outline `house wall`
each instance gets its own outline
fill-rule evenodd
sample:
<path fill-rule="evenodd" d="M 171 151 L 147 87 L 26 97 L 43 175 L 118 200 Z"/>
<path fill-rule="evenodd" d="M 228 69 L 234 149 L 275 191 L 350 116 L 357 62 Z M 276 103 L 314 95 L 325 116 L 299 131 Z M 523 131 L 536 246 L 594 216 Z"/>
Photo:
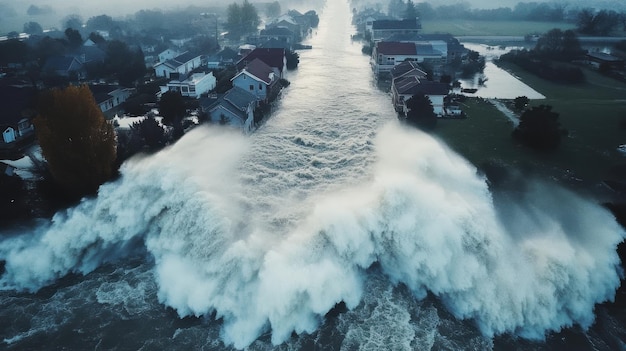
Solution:
<path fill-rule="evenodd" d="M 168 60 L 172 59 L 180 55 L 180 53 L 174 50 L 168 49 L 158 55 L 159 62 L 164 62 Z"/>
<path fill-rule="evenodd" d="M 7 144 L 10 143 L 15 142 L 17 138 L 15 131 L 12 127 L 7 127 L 3 132 L 2 134 L 3 138 L 3 142 Z"/>
<path fill-rule="evenodd" d="M 256 80 L 244 73 L 236 77 L 233 81 L 233 85 L 242 89 L 257 97 L 257 100 L 266 100 L 267 96 L 268 85 L 263 82 Z"/>
<path fill-rule="evenodd" d="M 210 110 L 211 123 L 219 124 L 222 115 L 228 119 L 228 125 L 233 126 L 241 129 L 245 122 L 241 118 L 241 117 L 233 113 L 229 110 L 225 108 L 221 105 L 217 105 L 214 109 Z"/>
<path fill-rule="evenodd" d="M 426 95 L 432 103 L 434 113 L 439 117 L 441 117 L 445 114 L 444 111 L 444 95 Z M 408 111 L 408 109 L 405 102 L 413 96 L 405 94 L 404 95 L 400 95 L 400 99 L 402 99 L 402 106 L 403 106 L 402 110 L 405 115 Z"/>

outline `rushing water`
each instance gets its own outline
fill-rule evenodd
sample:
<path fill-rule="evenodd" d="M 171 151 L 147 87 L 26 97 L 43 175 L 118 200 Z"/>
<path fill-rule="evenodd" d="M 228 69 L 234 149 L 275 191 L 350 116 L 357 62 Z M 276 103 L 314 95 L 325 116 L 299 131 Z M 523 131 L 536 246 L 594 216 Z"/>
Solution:
<path fill-rule="evenodd" d="M 625 235 L 610 213 L 572 193 L 539 183 L 525 183 L 513 193 L 495 195 L 473 166 L 429 135 L 403 128 L 396 120 L 388 96 L 376 90 L 367 58 L 360 54 L 360 44 L 351 42 L 350 9 L 346 1 L 328 1 L 321 15 L 320 28 L 311 40 L 314 49 L 301 52 L 300 68 L 288 77 L 292 83 L 282 96 L 275 113 L 256 133 L 247 138 L 220 128 L 198 127 L 172 147 L 150 157 L 132 159 L 123 166 L 121 180 L 103 186 L 96 199 L 89 199 L 46 222 L 1 233 L 0 257 L 6 262 L 0 284 L 0 338 L 7 349 L 171 349 L 216 350 L 247 347 L 251 350 L 283 349 L 404 350 L 480 350 L 548 347 L 541 342 L 530 342 L 567 326 L 589 327 L 594 321 L 594 304 L 612 299 L 620 281 L 621 270 L 615 248 Z M 597 345 L 603 345 L 588 333 L 577 333 Z M 604 334 L 613 336 L 619 325 Z"/>

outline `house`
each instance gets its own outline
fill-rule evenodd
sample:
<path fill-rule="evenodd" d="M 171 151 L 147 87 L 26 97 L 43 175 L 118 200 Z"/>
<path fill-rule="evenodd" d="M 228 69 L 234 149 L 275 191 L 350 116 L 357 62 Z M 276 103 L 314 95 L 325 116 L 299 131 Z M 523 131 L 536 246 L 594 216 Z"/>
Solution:
<path fill-rule="evenodd" d="M 447 63 L 451 63 L 457 59 L 461 60 L 463 56 L 467 54 L 468 50 L 460 43 L 458 39 L 449 34 L 394 34 L 385 39 L 384 41 L 393 42 L 403 42 L 426 43 L 430 43 L 435 49 L 447 54 Z"/>
<path fill-rule="evenodd" d="M 447 53 L 437 49 L 430 42 L 395 42 L 379 41 L 374 45 L 371 61 L 372 68 L 377 75 L 388 73 L 397 65 L 404 61 L 415 61 L 419 63 L 426 62 L 436 66 L 441 66 L 447 62 Z M 442 43 L 440 49 L 446 44 Z"/>
<path fill-rule="evenodd" d="M 181 52 L 171 49 L 167 49 L 162 52 L 158 54 L 158 61 L 161 62 L 165 62 L 169 60 L 173 59 L 178 56 L 181 55 Z"/>
<path fill-rule="evenodd" d="M 444 99 L 448 94 L 449 90 L 449 86 L 443 83 L 428 81 L 420 78 L 416 75 L 406 75 L 392 81 L 392 100 L 396 111 L 405 115 L 408 111 L 406 105 L 406 101 L 416 94 L 423 94 L 428 97 L 431 102 L 435 114 L 440 117 L 445 116 Z"/>
<path fill-rule="evenodd" d="M 270 39 L 274 39 L 285 44 L 287 48 L 291 48 L 296 42 L 296 37 L 294 32 L 289 29 L 285 27 L 272 27 L 270 28 L 261 30 L 259 36 L 259 40 L 261 44 L 266 42 L 270 40 Z"/>
<path fill-rule="evenodd" d="M 188 77 L 183 76 L 177 79 L 173 79 L 165 86 L 161 86 L 161 94 L 170 91 L 180 92 L 183 97 L 189 97 L 198 99 L 203 94 L 205 94 L 216 87 L 216 79 L 212 72 L 207 73 L 195 73 Z"/>
<path fill-rule="evenodd" d="M 278 78 L 274 70 L 260 59 L 256 58 L 250 62 L 238 73 L 231 79 L 233 86 L 240 88 L 255 96 L 257 100 L 267 102 L 275 91 L 275 89 L 279 89 Z"/>
<path fill-rule="evenodd" d="M 278 18 L 269 24 L 267 24 L 265 29 L 269 29 L 277 27 L 281 27 L 286 28 L 291 31 L 294 35 L 294 39 L 297 43 L 302 39 L 303 35 L 303 30 L 301 25 L 291 16 L 287 14 L 288 15 L 283 15 Z"/>
<path fill-rule="evenodd" d="M 447 115 L 444 106 L 444 98 L 448 95 L 449 87 L 447 84 L 429 81 L 427 79 L 427 75 L 415 61 L 405 61 L 396 66 L 391 70 L 392 82 L 391 86 L 392 102 L 396 111 L 403 114 L 407 114 L 406 101 L 416 94 L 425 94 L 430 100 L 436 115 L 441 116 Z"/>
<path fill-rule="evenodd" d="M 230 66 L 234 64 L 238 61 L 239 57 L 238 53 L 230 47 L 226 47 L 216 54 L 212 56 L 207 59 L 207 64 L 208 68 L 212 69 L 216 69 L 221 67 Z"/>
<path fill-rule="evenodd" d="M 178 73 L 183 75 L 187 75 L 193 70 L 201 66 L 202 62 L 201 55 L 194 54 L 189 52 L 184 53 L 179 55 L 172 59 L 162 62 L 157 63 L 154 67 L 155 71 L 157 77 L 163 77 L 170 78 L 171 73 Z"/>
<path fill-rule="evenodd" d="M 132 92 L 132 89 L 122 87 L 115 85 L 104 85 L 97 84 L 93 85 L 88 85 L 96 102 L 107 118 L 113 117 L 115 109 L 128 99 Z"/>
<path fill-rule="evenodd" d="M 103 50 L 96 46 L 89 46 L 83 45 L 72 52 L 72 53 L 66 56 L 70 57 L 74 57 L 83 65 L 93 63 L 103 63 L 106 57 L 106 53 Z"/>
<path fill-rule="evenodd" d="M 590 52 L 586 54 L 587 60 L 589 64 L 595 68 L 605 67 L 609 69 L 613 69 L 620 70 L 624 69 L 624 60 L 620 58 L 606 53 L 600 52 Z"/>
<path fill-rule="evenodd" d="M 245 90 L 238 87 L 234 87 L 219 97 L 216 101 L 206 100 L 202 101 L 200 105 L 202 112 L 206 113 L 210 116 L 211 122 L 218 124 L 225 124 L 239 128 L 245 133 L 250 133 L 254 127 L 254 111 L 257 105 L 257 98 Z"/>
<path fill-rule="evenodd" d="M 76 57 L 72 56 L 64 57 L 66 56 L 54 56 L 47 59 L 42 69 L 42 73 L 49 75 L 54 75 L 64 77 L 72 77 L 83 78 L 85 75 L 85 73 L 83 65 Z"/>
<path fill-rule="evenodd" d="M 23 147 L 28 145 L 30 141 L 34 140 L 34 127 L 32 123 L 32 119 L 36 114 L 35 109 L 36 89 L 29 87 L 21 87 L 2 85 L 0 88 L 0 105 L 2 108 L 0 111 L 0 133 L 2 133 L 0 140 L 0 152 L 4 153 L 18 150 Z"/>
<path fill-rule="evenodd" d="M 372 40 L 375 42 L 381 41 L 395 34 L 417 34 L 422 29 L 420 20 L 417 18 L 415 19 L 391 20 L 376 20 L 372 22 L 371 28 Z"/>
<path fill-rule="evenodd" d="M 257 59 L 261 60 L 267 65 L 273 69 L 275 74 L 279 78 L 283 78 L 283 74 L 286 69 L 286 53 L 285 49 L 281 48 L 256 48 L 236 63 L 237 69 L 241 70 L 249 63 Z"/>

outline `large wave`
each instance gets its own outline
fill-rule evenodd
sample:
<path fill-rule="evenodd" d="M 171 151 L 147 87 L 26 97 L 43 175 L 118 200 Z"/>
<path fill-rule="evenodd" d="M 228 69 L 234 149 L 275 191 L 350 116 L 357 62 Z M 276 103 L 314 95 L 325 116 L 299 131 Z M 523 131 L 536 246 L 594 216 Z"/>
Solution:
<path fill-rule="evenodd" d="M 594 304 L 611 299 L 620 283 L 621 269 L 615 248 L 625 235 L 610 213 L 601 207 L 567 191 L 542 184 L 531 184 L 517 201 L 499 201 L 496 208 L 485 179 L 478 175 L 475 168 L 435 139 L 390 123 L 376 135 L 374 168 L 363 172 L 373 174 L 359 185 L 323 194 L 310 194 L 303 200 L 285 200 L 271 209 L 288 212 L 293 207 L 305 208 L 296 220 L 282 223 L 279 213 L 273 218 L 256 206 L 268 200 L 249 198 L 254 185 L 241 165 L 255 139 L 202 127 L 188 134 L 175 145 L 153 156 L 133 159 L 123 166 L 121 180 L 102 186 L 96 199 L 87 199 L 74 208 L 56 215 L 52 222 L 29 233 L 5 238 L 0 243 L 0 257 L 7 263 L 0 283 L 2 288 L 34 291 L 73 271 L 86 274 L 105 262 L 122 257 L 141 245 L 155 260 L 154 277 L 159 287 L 159 301 L 176 309 L 180 316 L 213 314 L 223 320 L 222 340 L 241 349 L 271 328 L 273 343 L 279 344 L 293 333 L 312 332 L 318 327 L 324 315 L 342 300 L 349 309 L 356 307 L 363 297 L 368 268 L 376 262 L 393 283 L 405 284 L 419 300 L 429 292 L 438 297 L 455 317 L 472 319 L 486 336 L 508 332 L 529 338 L 542 338 L 546 332 L 579 323 L 584 329 L 594 322 Z M 278 197 L 268 191 L 269 200 Z"/>

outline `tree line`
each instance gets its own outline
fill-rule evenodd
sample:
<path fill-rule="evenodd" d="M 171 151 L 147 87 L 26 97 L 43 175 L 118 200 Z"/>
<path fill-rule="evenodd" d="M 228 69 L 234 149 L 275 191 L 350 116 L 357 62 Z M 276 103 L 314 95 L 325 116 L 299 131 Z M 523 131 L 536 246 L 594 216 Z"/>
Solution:
<path fill-rule="evenodd" d="M 571 6 L 564 2 L 520 2 L 512 7 L 502 7 L 487 9 L 472 8 L 469 2 L 464 2 L 435 6 L 428 2 L 415 2 L 411 0 L 391 0 L 388 5 L 387 13 L 397 18 L 413 18 L 418 17 L 422 20 L 449 19 L 463 19 L 493 21 L 532 21 L 555 22 L 567 22 L 576 24 L 577 31 L 582 34 L 591 35 L 605 36 L 616 30 L 626 31 L 626 6 L 617 6 L 610 9 L 597 9 L 590 7 Z"/>

